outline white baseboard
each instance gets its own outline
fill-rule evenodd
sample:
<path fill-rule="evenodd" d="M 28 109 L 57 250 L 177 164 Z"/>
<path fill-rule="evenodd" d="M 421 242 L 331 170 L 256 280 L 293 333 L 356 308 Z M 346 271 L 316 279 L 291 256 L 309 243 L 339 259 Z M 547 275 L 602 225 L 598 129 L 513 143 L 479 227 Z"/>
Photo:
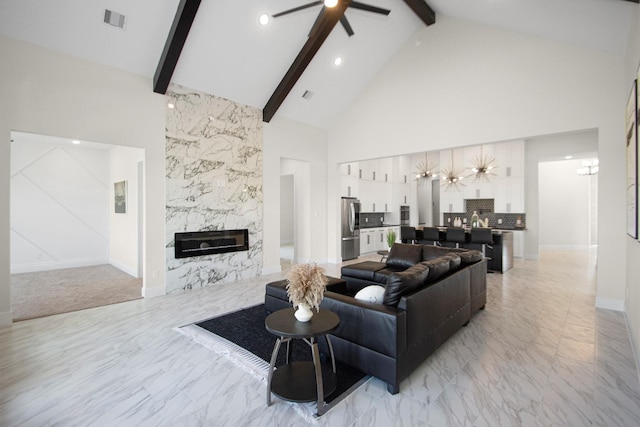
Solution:
<path fill-rule="evenodd" d="M 624 300 L 620 299 L 616 299 L 596 297 L 596 308 L 608 309 L 621 312 L 625 312 Z"/>
<path fill-rule="evenodd" d="M 277 266 L 263 267 L 261 274 L 262 276 L 281 272 L 281 266 L 278 264 Z"/>
<path fill-rule="evenodd" d="M 328 258 L 327 261 L 328 264 L 341 264 L 343 261 L 341 257 L 337 258 Z"/>
<path fill-rule="evenodd" d="M 38 263 L 18 264 L 11 265 L 9 273 L 14 274 L 45 271 L 71 268 L 75 268 L 99 265 L 109 264 L 109 259 L 106 257 L 97 257 L 95 258 L 91 258 L 61 261 L 51 261 Z"/>
<path fill-rule="evenodd" d="M 155 286 L 157 287 L 143 287 L 142 290 L 142 297 L 145 298 L 152 298 L 166 295 L 166 291 L 165 287 L 159 286 Z"/>
<path fill-rule="evenodd" d="M 13 322 L 13 314 L 11 310 L 7 312 L 0 312 L 0 327 L 10 326 Z"/>
<path fill-rule="evenodd" d="M 541 251 L 545 250 L 549 250 L 574 251 L 578 251 L 587 250 L 591 247 L 588 245 L 540 245 L 539 248 Z"/>
<path fill-rule="evenodd" d="M 539 258 L 539 254 L 537 253 L 527 253 L 526 255 L 525 253 L 524 259 L 531 260 L 536 260 Z"/>
<path fill-rule="evenodd" d="M 132 276 L 136 278 L 139 278 L 138 271 L 135 269 L 114 259 L 109 259 L 109 264 Z"/>

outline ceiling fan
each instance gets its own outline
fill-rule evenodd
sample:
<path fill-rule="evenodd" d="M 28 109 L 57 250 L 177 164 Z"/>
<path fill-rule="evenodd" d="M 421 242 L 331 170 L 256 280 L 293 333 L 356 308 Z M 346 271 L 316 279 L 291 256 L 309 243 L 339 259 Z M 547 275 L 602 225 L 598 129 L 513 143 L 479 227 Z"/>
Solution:
<path fill-rule="evenodd" d="M 310 32 L 312 34 L 319 23 L 325 9 L 331 6 L 327 6 L 327 1 L 323 0 L 318 0 L 271 15 L 275 18 L 319 5 L 323 5 L 321 10 Z M 390 12 L 390 10 L 362 3 L 353 0 L 348 7 L 388 16 Z M 343 14 L 340 18 L 340 22 L 347 33 L 349 37 L 354 36 L 354 32 L 346 16 Z"/>

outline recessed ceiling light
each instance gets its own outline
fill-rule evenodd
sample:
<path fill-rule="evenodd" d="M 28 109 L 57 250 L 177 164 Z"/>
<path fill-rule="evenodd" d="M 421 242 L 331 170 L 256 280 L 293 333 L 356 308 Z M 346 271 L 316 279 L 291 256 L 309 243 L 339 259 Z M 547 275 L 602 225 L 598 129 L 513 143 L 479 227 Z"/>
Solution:
<path fill-rule="evenodd" d="M 175 108 L 175 104 L 174 104 L 170 102 L 167 105 L 169 109 L 171 109 Z"/>
<path fill-rule="evenodd" d="M 338 1 L 339 0 L 324 0 L 324 5 L 329 8 L 335 7 L 337 5 Z"/>
<path fill-rule="evenodd" d="M 339 56 L 334 59 L 333 63 L 335 67 L 340 67 L 342 65 L 343 61 L 342 57 L 339 57 Z"/>
<path fill-rule="evenodd" d="M 265 14 L 263 14 L 259 16 L 259 23 L 263 26 L 267 26 L 269 23 L 270 19 L 269 15 Z"/>
<path fill-rule="evenodd" d="M 81 141 L 77 140 L 72 140 L 72 142 L 71 140 L 72 144 L 77 145 L 81 144 Z"/>
<path fill-rule="evenodd" d="M 566 158 L 564 159 L 569 160 L 573 158 L 573 156 L 569 155 L 568 155 L 564 157 Z"/>

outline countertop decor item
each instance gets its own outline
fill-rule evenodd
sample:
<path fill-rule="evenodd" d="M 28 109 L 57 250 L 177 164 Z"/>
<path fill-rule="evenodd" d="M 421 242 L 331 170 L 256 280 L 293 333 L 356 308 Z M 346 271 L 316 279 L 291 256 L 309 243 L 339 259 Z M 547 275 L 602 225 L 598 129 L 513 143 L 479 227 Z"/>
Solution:
<path fill-rule="evenodd" d="M 295 313 L 296 318 L 302 322 L 309 321 L 313 315 L 313 308 L 318 309 L 323 298 L 325 289 L 328 281 L 323 268 L 314 263 L 300 264 L 293 266 L 289 275 L 287 283 L 287 293 L 289 300 L 297 310 Z"/>

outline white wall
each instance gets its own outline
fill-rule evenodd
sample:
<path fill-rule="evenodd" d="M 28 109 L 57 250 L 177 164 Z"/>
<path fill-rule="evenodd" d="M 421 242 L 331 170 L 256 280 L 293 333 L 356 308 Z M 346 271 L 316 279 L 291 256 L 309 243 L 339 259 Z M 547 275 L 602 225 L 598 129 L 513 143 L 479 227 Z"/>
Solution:
<path fill-rule="evenodd" d="M 135 277 L 139 277 L 138 254 L 142 249 L 138 247 L 138 238 L 139 228 L 138 220 L 139 214 L 138 209 L 143 208 L 137 204 L 140 196 L 138 192 L 139 187 L 138 178 L 138 163 L 144 161 L 144 150 L 134 148 L 117 146 L 110 149 L 109 154 L 109 204 L 108 208 L 109 216 L 109 263 Z M 114 204 L 114 182 L 127 181 L 127 206 L 126 213 L 115 213 Z"/>
<path fill-rule="evenodd" d="M 305 220 L 312 227 L 304 230 L 304 234 L 296 237 L 301 242 L 301 248 L 309 247 L 309 260 L 322 263 L 327 261 L 327 218 L 326 214 L 327 196 L 327 150 L 326 146 L 327 131 L 279 117 L 275 117 L 272 121 L 264 125 L 263 147 L 264 151 L 264 169 L 263 173 L 264 197 L 264 230 L 263 234 L 264 256 L 263 275 L 280 271 L 279 251 L 280 239 L 280 191 L 281 159 L 291 159 L 309 163 L 310 169 L 310 179 L 308 191 L 310 199 L 310 208 Z M 339 200 L 339 192 L 331 195 Z M 337 165 L 333 169 L 338 176 L 339 172 Z"/>
<path fill-rule="evenodd" d="M 582 160 L 565 160 L 539 163 L 539 201 L 538 205 L 539 213 L 539 241 L 540 249 L 585 249 L 589 247 L 589 227 L 590 223 L 589 210 L 590 188 L 590 176 L 579 176 L 576 171 L 582 164 Z"/>
<path fill-rule="evenodd" d="M 626 235 L 621 238 L 626 244 L 626 291 L 625 306 L 630 333 L 633 347 L 635 351 L 637 365 L 640 364 L 640 264 L 640 243 L 636 240 Z M 640 61 L 640 8 L 635 8 L 635 14 L 625 64 L 624 87 L 628 91 L 636 77 Z M 620 107 L 620 114 L 623 114 L 623 109 Z"/>
<path fill-rule="evenodd" d="M 9 202 L 10 139 L 11 131 L 30 132 L 146 149 L 145 190 L 145 256 L 143 296 L 165 294 L 164 275 L 164 147 L 165 97 L 152 92 L 152 83 L 150 79 L 0 36 L 0 92 L 4 101 L 0 104 L 0 172 L 0 225 L 0 325 L 11 323 L 9 277 L 10 273 Z"/>
<path fill-rule="evenodd" d="M 108 260 L 109 243 L 108 202 L 108 171 L 109 155 L 106 148 L 98 149 L 72 145 L 70 141 L 58 144 L 46 141 L 55 139 L 12 131 L 11 154 L 11 273 L 19 273 L 106 264 Z"/>
<path fill-rule="evenodd" d="M 599 206 L 598 297 L 621 301 L 624 297 L 625 270 L 623 258 L 619 256 L 619 246 L 624 236 L 624 151 L 623 112 L 628 85 L 622 85 L 623 59 L 609 54 L 441 16 L 437 24 L 417 31 L 405 44 L 343 115 L 341 120 L 329 133 L 329 169 L 341 162 L 411 153 L 451 147 L 496 142 L 589 129 L 597 129 L 601 170 L 599 177 L 600 202 Z M 339 253 L 338 205 L 335 197 L 329 197 L 330 259 Z M 328 178 L 331 194 L 339 194 L 339 181 L 331 173 Z M 416 47 L 417 38 L 423 42 Z"/>

